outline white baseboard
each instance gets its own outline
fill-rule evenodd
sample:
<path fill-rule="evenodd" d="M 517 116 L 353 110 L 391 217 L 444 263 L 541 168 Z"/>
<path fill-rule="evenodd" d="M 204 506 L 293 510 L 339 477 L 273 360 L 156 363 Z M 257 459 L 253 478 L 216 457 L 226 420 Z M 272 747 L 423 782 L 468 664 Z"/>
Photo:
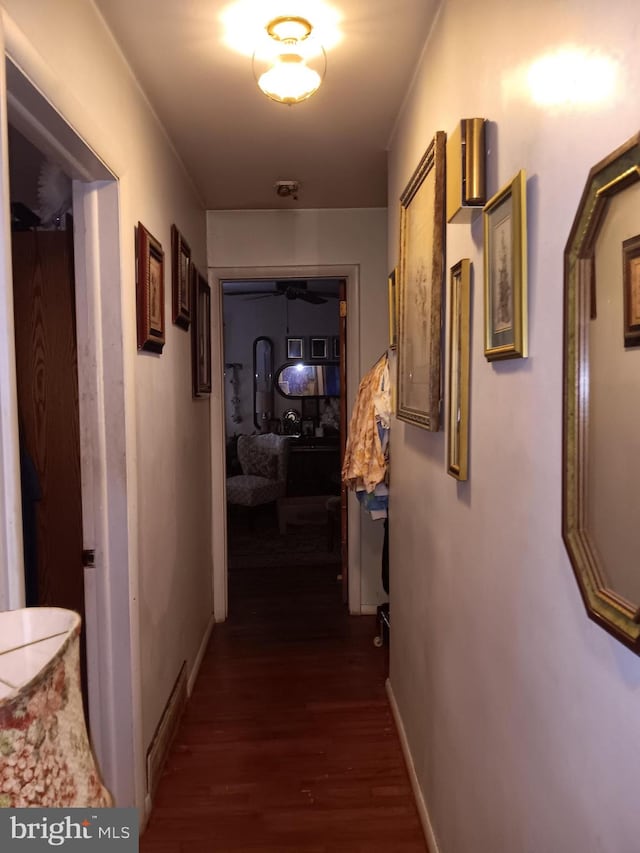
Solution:
<path fill-rule="evenodd" d="M 211 614 L 202 640 L 192 668 L 189 677 L 187 685 L 187 695 L 191 696 L 193 689 L 204 655 L 206 651 L 211 634 L 215 623 L 215 619 L 213 614 Z"/>
<path fill-rule="evenodd" d="M 398 708 L 390 681 L 387 679 L 385 685 L 395 723 L 401 743 L 402 750 L 410 780 L 429 853 L 440 853 L 427 808 L 418 780 L 401 716 Z"/>

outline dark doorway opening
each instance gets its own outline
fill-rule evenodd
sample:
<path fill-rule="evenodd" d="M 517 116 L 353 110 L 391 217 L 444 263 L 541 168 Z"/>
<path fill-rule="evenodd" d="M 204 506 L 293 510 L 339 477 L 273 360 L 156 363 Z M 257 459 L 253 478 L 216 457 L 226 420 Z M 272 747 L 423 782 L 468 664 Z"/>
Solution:
<path fill-rule="evenodd" d="M 81 646 L 81 679 L 86 713 L 88 709 L 85 618 L 78 373 L 73 232 L 71 212 L 71 180 L 11 125 L 9 135 L 14 315 L 25 569 L 25 601 L 27 606 L 56 606 L 76 611 L 82 617 Z"/>
<path fill-rule="evenodd" d="M 344 430 L 340 412 L 345 406 L 346 349 L 345 328 L 341 330 L 340 307 L 345 301 L 343 279 L 290 279 L 278 281 L 223 281 L 223 289 L 228 533 L 229 611 L 233 617 L 234 600 L 246 584 L 257 582 L 255 572 L 303 571 L 308 575 L 323 573 L 339 603 L 342 598 L 343 532 L 340 476 Z M 235 486 L 246 483 L 248 445 L 260 446 L 264 433 L 279 435 L 286 445 L 286 480 L 276 498 L 267 495 L 246 500 L 235 493 Z M 255 354 L 269 351 L 271 370 L 265 368 Z M 280 444 L 280 438 L 267 439 L 267 443 Z M 292 595 L 297 585 L 291 584 Z"/>

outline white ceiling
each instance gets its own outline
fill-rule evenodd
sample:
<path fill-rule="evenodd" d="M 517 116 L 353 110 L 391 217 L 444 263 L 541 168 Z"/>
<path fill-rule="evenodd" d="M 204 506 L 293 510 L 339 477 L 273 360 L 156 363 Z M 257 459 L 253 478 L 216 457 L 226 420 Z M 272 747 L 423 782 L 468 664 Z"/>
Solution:
<path fill-rule="evenodd" d="M 250 58 L 225 45 L 222 16 L 234 0 L 95 0 L 209 209 L 309 208 L 386 206 L 386 150 L 403 100 L 439 0 L 340 0 L 332 8 L 340 15 L 341 42 L 327 51 L 327 75 L 319 91 L 307 101 L 290 107 L 270 101 L 257 89 Z M 264 24 L 273 16 L 275 2 L 279 14 L 307 13 L 313 24 L 313 9 L 321 0 L 239 0 L 263 10 Z M 301 186 L 297 201 L 277 197 L 273 184 L 280 180 L 298 180 Z"/>

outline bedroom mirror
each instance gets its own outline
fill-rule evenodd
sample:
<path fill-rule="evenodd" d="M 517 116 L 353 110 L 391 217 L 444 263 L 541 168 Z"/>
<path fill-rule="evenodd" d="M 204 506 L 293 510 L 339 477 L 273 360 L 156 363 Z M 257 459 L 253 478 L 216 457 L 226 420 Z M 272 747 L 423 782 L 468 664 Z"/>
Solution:
<path fill-rule="evenodd" d="M 313 397 L 340 397 L 340 364 L 330 362 L 319 365 L 307 364 L 300 362 L 283 364 L 277 371 L 275 377 L 275 386 L 279 393 L 288 398 Z"/>
<path fill-rule="evenodd" d="M 563 510 L 563 537 L 589 616 L 637 653 L 640 649 L 640 530 L 637 515 L 637 497 L 640 480 L 640 295 L 640 133 L 593 167 L 589 174 L 565 251 Z"/>
<path fill-rule="evenodd" d="M 265 336 L 260 336 L 254 340 L 253 349 L 253 387 L 254 409 L 254 423 L 257 429 L 264 432 L 268 431 L 268 425 L 273 413 L 273 345 L 271 339 Z"/>

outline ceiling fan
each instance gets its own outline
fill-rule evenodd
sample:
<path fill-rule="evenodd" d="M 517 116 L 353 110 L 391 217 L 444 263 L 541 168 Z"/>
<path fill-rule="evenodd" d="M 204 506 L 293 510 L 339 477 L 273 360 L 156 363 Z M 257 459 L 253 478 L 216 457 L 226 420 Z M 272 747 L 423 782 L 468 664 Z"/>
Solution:
<path fill-rule="evenodd" d="M 308 282 L 304 280 L 275 281 L 276 290 L 258 295 L 254 296 L 253 299 L 262 299 L 277 296 L 284 296 L 288 300 L 294 300 L 298 299 L 313 304 L 322 304 L 327 302 L 329 298 L 338 298 L 338 294 L 323 291 L 322 294 L 308 289 Z"/>

